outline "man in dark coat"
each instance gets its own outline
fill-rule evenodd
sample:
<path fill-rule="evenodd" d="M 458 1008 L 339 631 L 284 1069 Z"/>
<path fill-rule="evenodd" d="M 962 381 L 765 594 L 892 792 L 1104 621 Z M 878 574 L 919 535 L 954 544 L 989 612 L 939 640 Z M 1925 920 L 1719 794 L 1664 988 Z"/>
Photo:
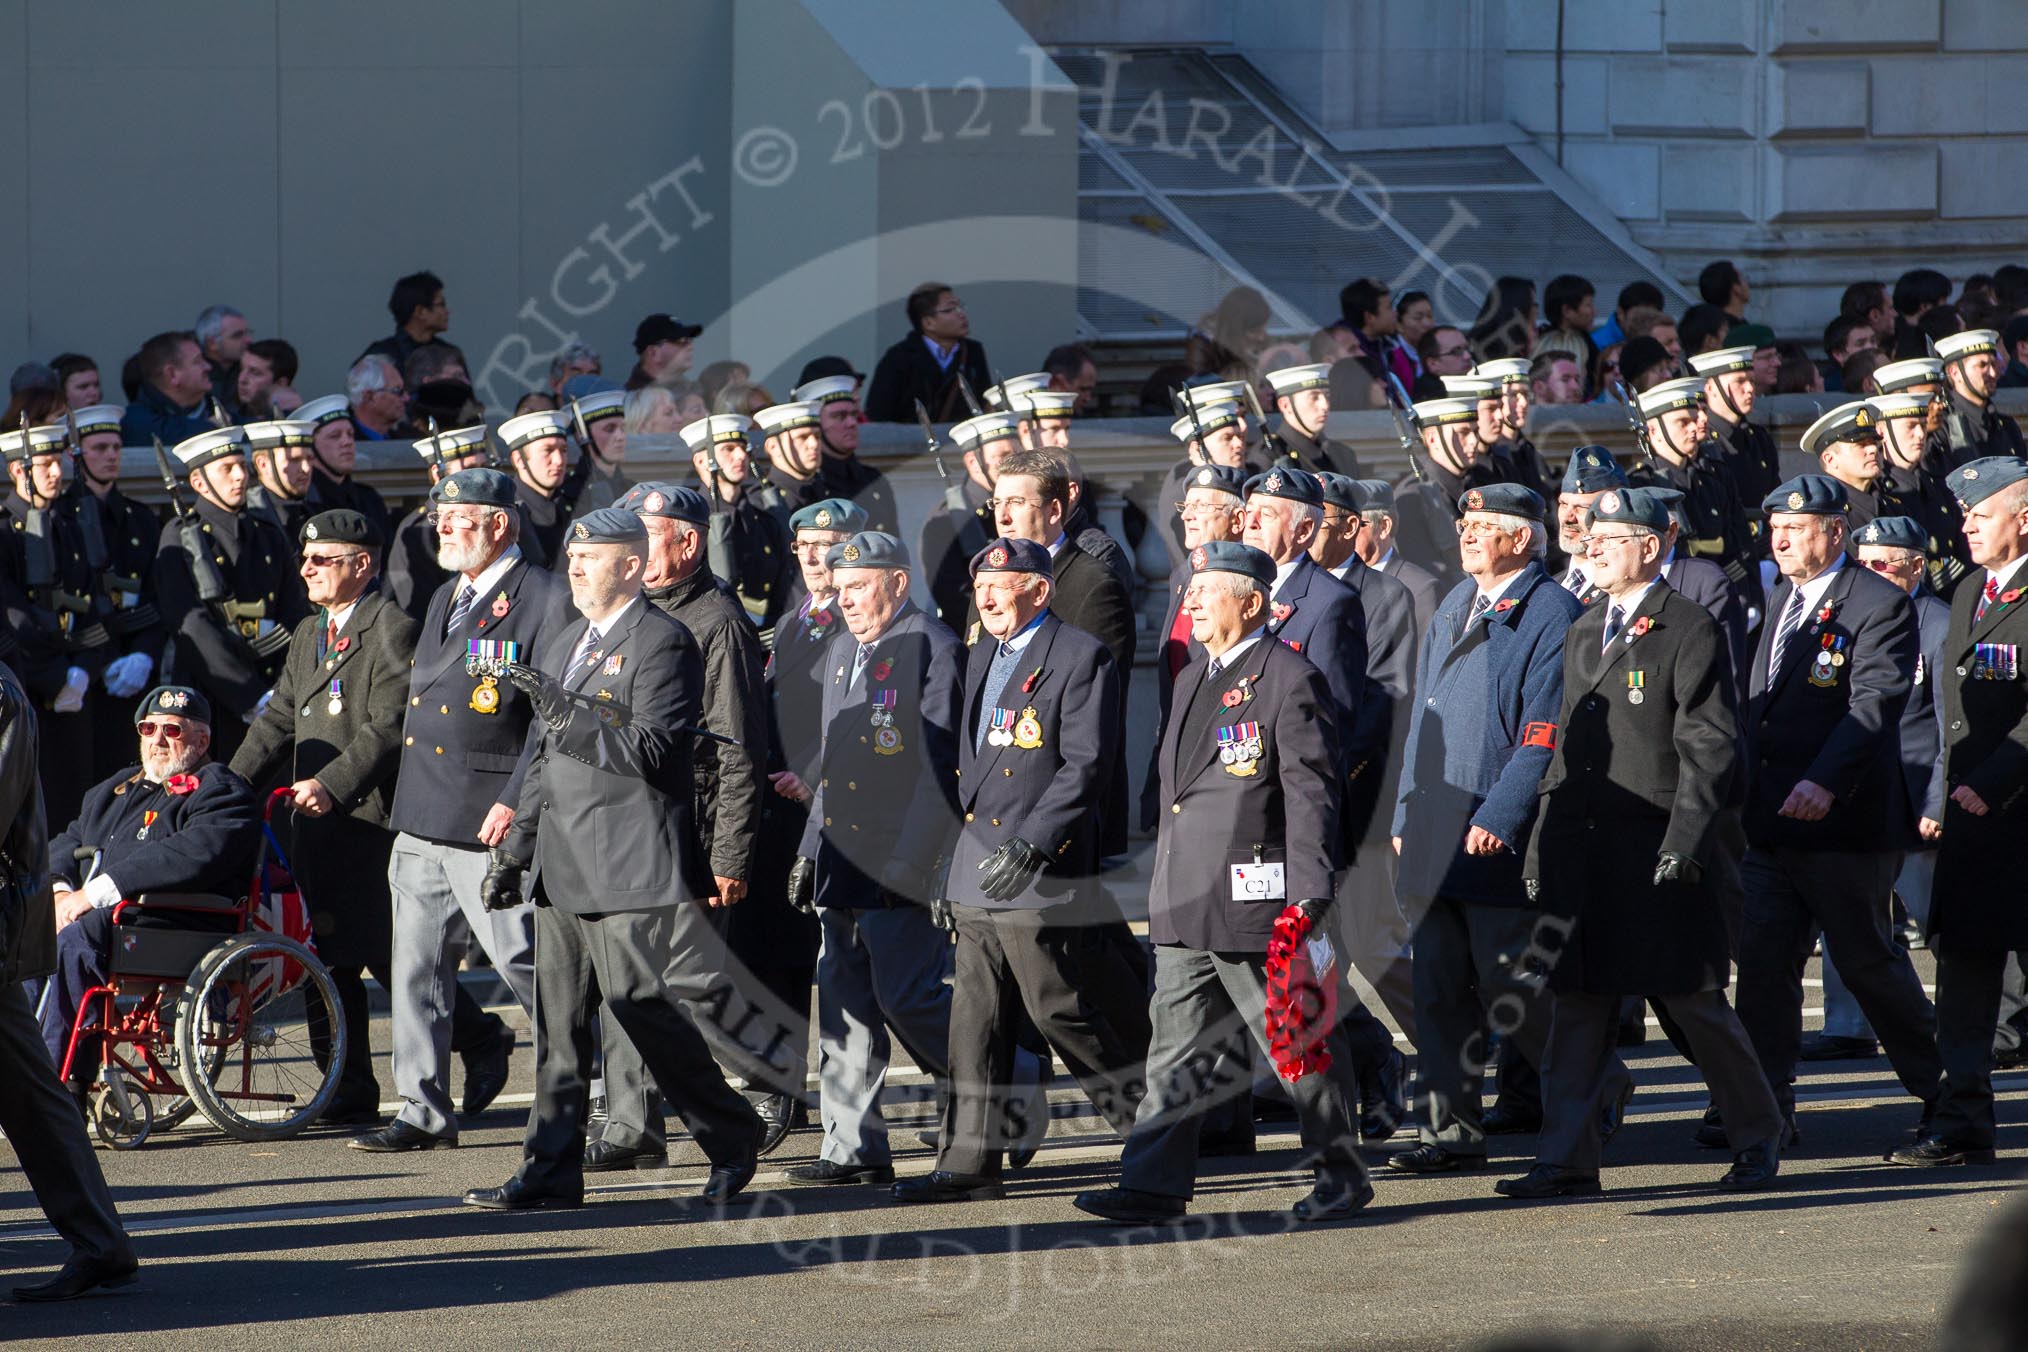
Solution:
<path fill-rule="evenodd" d="M 331 395 L 308 401 L 295 410 L 291 420 L 312 424 L 310 500 L 322 509 L 349 508 L 366 517 L 385 538 L 393 526 L 384 500 L 378 491 L 355 476 L 358 431 L 347 395 Z"/>
<path fill-rule="evenodd" d="M 438 560 L 434 520 L 435 504 L 427 498 L 397 523 L 387 551 L 383 584 L 397 608 L 420 624 L 434 595 L 451 574 Z M 430 486 L 459 470 L 484 466 L 490 459 L 487 428 L 483 424 L 447 430 L 411 443 L 423 460 Z"/>
<path fill-rule="evenodd" d="M 1018 1008 L 1065 1061 L 1103 1117 L 1123 1137 L 1131 1127 L 1149 1034 L 1143 987 L 1109 975 L 1110 947 L 1090 923 L 1098 853 L 1097 812 L 1113 761 L 1119 677 L 1102 643 L 1050 614 L 1052 560 L 1043 545 L 1019 537 L 985 546 L 972 562 L 973 588 L 990 641 L 970 646 L 957 773 L 964 822 L 954 847 L 946 890 L 957 936 L 949 1043 L 951 1078 L 934 1172 L 894 1186 L 897 1200 L 919 1202 L 1000 1198 L 1002 1153 L 1021 1148 L 1033 1125 L 1024 1119 L 1033 1096 L 1015 1089 Z"/>
<path fill-rule="evenodd" d="M 1704 382 L 1696 377 L 1662 382 L 1637 396 L 1637 407 L 1654 460 L 1628 472 L 1635 486 L 1672 488 L 1684 493 L 1683 514 L 1690 525 L 1683 538 L 1690 556 L 1706 559 L 1721 567 L 1748 607 L 1758 607 L 1763 600 L 1759 562 L 1766 553 L 1766 544 L 1740 498 L 1732 473 L 1710 456 L 1714 445 L 1707 436 L 1703 407 Z"/>
<path fill-rule="evenodd" d="M 932 282 L 917 286 L 908 296 L 905 309 L 912 332 L 885 351 L 876 366 L 866 396 L 866 415 L 870 421 L 895 423 L 915 421 L 915 406 L 920 401 L 935 422 L 957 421 L 968 408 L 959 384 L 961 375 L 975 392 L 986 389 L 991 380 L 990 367 L 982 345 L 969 337 L 969 320 L 963 303 L 947 284 Z"/>
<path fill-rule="evenodd" d="M 247 512 L 274 525 L 292 542 L 299 540 L 302 525 L 321 508 L 314 498 L 310 459 L 315 429 L 309 421 L 290 419 L 243 424 L 255 479 L 247 491 Z"/>
<path fill-rule="evenodd" d="M 1355 541 L 1355 550 L 1362 562 L 1377 573 L 1395 579 L 1408 589 L 1414 608 L 1414 630 L 1419 644 L 1443 594 L 1437 575 L 1405 558 L 1394 545 L 1398 526 L 1396 489 L 1389 481 L 1378 479 L 1355 480 L 1361 504 L 1362 527 Z"/>
<path fill-rule="evenodd" d="M 1686 356 L 1691 373 L 1704 379 L 1704 399 L 1710 431 L 1718 445 L 1720 460 L 1730 472 L 1741 503 L 1758 503 L 1781 482 L 1779 453 L 1771 433 L 1750 419 L 1759 395 L 1753 379 L 1755 347 L 1746 345 Z"/>
<path fill-rule="evenodd" d="M 40 1207 L 71 1250 L 59 1275 L 46 1283 L 13 1289 L 16 1301 L 50 1301 L 70 1298 L 101 1287 L 130 1283 L 137 1264 L 74 1102 L 58 1085 L 24 984 L 49 976 L 56 964 L 54 907 L 47 864 L 46 821 L 40 796 L 34 707 L 11 670 L 0 664 L 0 821 L 5 823 L 0 849 L 0 1084 L 0 1127 Z"/>
<path fill-rule="evenodd" d="M 1992 1084 L 1992 1042 L 2007 955 L 2028 946 L 2028 924 L 2014 884 L 2028 813 L 2021 786 L 2028 773 L 2028 703 L 2019 656 L 2028 643 L 2028 465 L 2013 457 L 1985 457 L 1964 465 L 1948 477 L 1963 505 L 1965 532 L 1975 568 L 1954 598 L 1939 672 L 1943 750 L 1920 832 L 1939 846 L 1928 928 L 1937 957 L 1937 1040 L 1944 1067 L 1943 1088 L 1933 1120 L 1915 1145 L 1889 1153 L 1889 1162 L 1919 1167 L 1991 1162 L 1996 1133 Z"/>
<path fill-rule="evenodd" d="M 1324 430 L 1331 411 L 1330 363 L 1316 363 L 1283 368 L 1266 374 L 1265 379 L 1273 391 L 1275 408 L 1282 420 L 1279 433 L 1289 464 L 1313 473 L 1334 473 L 1352 478 L 1359 477 L 1358 458 L 1351 448 L 1327 437 Z"/>
<path fill-rule="evenodd" d="M 1800 1043 L 1804 971 L 1818 927 L 1905 1087 L 1930 1113 L 1941 1079 L 1934 1010 L 1889 929 L 1891 888 L 1913 829 L 1901 781 L 1899 726 L 1918 656 L 1914 609 L 1903 591 L 1851 562 L 1846 553 L 1843 485 L 1823 475 L 1802 475 L 1783 484 L 1765 502 L 1773 554 L 1784 580 L 1776 589 L 1751 667 L 1745 723 L 1748 756 L 1745 825 L 1749 847 L 1741 870 L 1747 899 L 1739 953 L 1737 1007 L 1784 1113 L 1794 1117 L 1793 1077 Z"/>
<path fill-rule="evenodd" d="M 1146 1093 L 1122 1156 L 1120 1186 L 1078 1194 L 1075 1206 L 1119 1223 L 1156 1223 L 1182 1216 L 1194 1191 L 1200 1127 L 1214 1095 L 1197 1072 L 1211 1062 L 1244 1065 L 1252 1049 L 1266 1055 L 1267 948 L 1276 921 L 1292 903 L 1315 922 L 1331 904 L 1340 784 L 1335 703 L 1316 668 L 1266 633 L 1275 565 L 1264 553 L 1247 545 L 1218 541 L 1194 549 L 1190 601 L 1196 639 L 1205 650 L 1179 676 L 1177 713 L 1165 731 L 1161 755 L 1164 813 L 1150 885 L 1150 937 L 1157 949 Z M 1373 1199 L 1356 1140 L 1357 1087 L 1343 1023 L 1334 1023 L 1322 1038 L 1329 1065 L 1290 1084 L 1314 1189 L 1292 1209 L 1299 1222 L 1343 1219 Z M 1244 1078 L 1217 1088 L 1225 1096 L 1245 1092 Z"/>
<path fill-rule="evenodd" d="M 1962 531 L 1962 507 L 1945 483 L 1949 465 L 1942 452 L 1926 443 L 1933 396 L 1917 390 L 1876 395 L 1868 401 L 1879 420 L 1884 464 L 1881 498 L 1887 514 L 1911 517 L 1921 525 L 1925 534 L 1924 551 L 1928 558 L 1928 587 L 1947 603 L 1971 564 Z"/>
<path fill-rule="evenodd" d="M 1540 791 L 1543 801 L 1525 867 L 1528 891 L 1570 928 L 1551 973 L 1553 1020 L 1542 1069 L 1544 1121 L 1534 1169 L 1496 1186 L 1506 1196 L 1532 1199 L 1599 1190 L 1600 1112 L 1622 1001 L 1630 994 L 1655 999 L 1686 1038 L 1724 1120 L 1736 1158 L 1719 1186 L 1736 1190 L 1764 1188 L 1777 1174 L 1783 1120 L 1743 1029 L 1725 999 L 1731 948 L 1724 906 L 1741 855 L 1737 714 L 1730 660 L 1715 620 L 1660 580 L 1669 528 L 1668 508 L 1649 490 L 1606 489 L 1586 511 L 1584 566 L 1604 598 L 1572 623 L 1566 639 L 1558 743 Z"/>

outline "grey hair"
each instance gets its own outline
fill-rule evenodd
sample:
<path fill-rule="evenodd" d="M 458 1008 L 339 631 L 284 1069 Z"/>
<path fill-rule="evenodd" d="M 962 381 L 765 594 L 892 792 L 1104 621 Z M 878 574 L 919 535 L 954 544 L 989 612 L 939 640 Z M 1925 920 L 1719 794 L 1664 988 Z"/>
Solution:
<path fill-rule="evenodd" d="M 1528 552 L 1531 558 L 1543 558 L 1547 553 L 1547 533 L 1542 523 L 1518 514 L 1485 512 L 1477 514 L 1491 524 L 1506 532 L 1515 533 L 1525 529 L 1528 533 Z"/>
<path fill-rule="evenodd" d="M 1392 521 L 1397 519 L 1397 514 L 1395 508 L 1376 506 L 1369 506 L 1361 510 L 1360 516 L 1370 524 L 1375 521 L 1383 519 Z"/>
<path fill-rule="evenodd" d="M 624 405 L 624 428 L 630 434 L 643 432 L 649 419 L 660 408 L 665 406 L 674 409 L 677 402 L 676 396 L 666 387 L 648 384 L 627 394 Z"/>
<path fill-rule="evenodd" d="M 361 358 L 351 367 L 347 375 L 346 386 L 349 401 L 355 404 L 366 394 L 389 388 L 399 376 L 391 360 L 381 355 L 369 355 Z"/>
<path fill-rule="evenodd" d="M 558 351 L 550 362 L 549 376 L 551 383 L 559 383 L 571 366 L 579 362 L 587 361 L 596 366 L 602 364 L 599 352 L 582 342 L 571 342 Z"/>
<path fill-rule="evenodd" d="M 215 304 L 205 308 L 195 320 L 194 331 L 201 347 L 208 347 L 222 334 L 226 321 L 233 318 L 244 318 L 243 313 L 228 305 Z"/>
<path fill-rule="evenodd" d="M 1267 588 L 1261 582 L 1247 575 L 1222 570 L 1211 575 L 1207 580 L 1215 584 L 1228 595 L 1243 600 L 1257 592 L 1266 598 Z"/>

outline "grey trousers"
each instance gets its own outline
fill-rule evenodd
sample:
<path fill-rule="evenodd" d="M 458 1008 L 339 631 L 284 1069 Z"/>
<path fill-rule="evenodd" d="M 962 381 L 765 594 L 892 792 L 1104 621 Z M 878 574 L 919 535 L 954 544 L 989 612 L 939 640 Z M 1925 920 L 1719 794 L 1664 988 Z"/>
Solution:
<path fill-rule="evenodd" d="M 1906 1090 L 1926 1103 L 1940 1091 L 1943 1069 L 1937 1046 L 1937 1016 L 1905 952 L 1895 944 L 1890 928 L 1892 886 L 1901 864 L 1899 853 L 1850 854 L 1750 847 L 1740 868 L 1747 896 L 1737 975 L 1737 1009 L 1784 1115 L 1794 1112 L 1794 1076 L 1800 1049 L 1804 970 L 1810 953 L 1813 927 L 1822 927 L 1826 949 L 1840 956 L 1844 976 Z"/>
<path fill-rule="evenodd" d="M 675 906 L 668 914 L 668 960 L 663 983 L 697 1025 L 720 1063 L 744 1080 L 750 1090 L 802 1096 L 809 1023 L 779 1002 L 761 983 L 734 969 L 714 914 L 701 901 Z M 661 1091 L 633 1043 L 616 1019 L 600 1022 L 608 1119 L 601 1138 L 617 1147 L 661 1147 L 666 1140 Z"/>
<path fill-rule="evenodd" d="M 1544 1119 L 1536 1156 L 1538 1163 L 1557 1165 L 1596 1177 L 1599 1171 L 1602 1147 L 1599 1119 L 1610 1085 L 1621 1000 L 1619 995 L 1557 992 L 1553 997 L 1554 1014 L 1541 1077 Z M 1734 1154 L 1759 1145 L 1778 1153 L 1785 1122 L 1744 1029 L 1721 990 L 1651 997 L 1685 1037 L 1725 1124 L 1728 1140 Z"/>
<path fill-rule="evenodd" d="M 536 909 L 537 947 L 536 1090 L 524 1140 L 524 1159 L 518 1176 L 537 1191 L 581 1196 L 595 1014 L 620 1026 L 642 1054 L 701 1149 L 714 1165 L 728 1164 L 758 1144 L 760 1117 L 724 1079 L 696 1022 L 664 984 L 674 909 L 586 916 L 545 905 Z"/>
<path fill-rule="evenodd" d="M 890 1028 L 918 1067 L 934 1077 L 941 1095 L 949 1081 L 948 1047 L 952 994 L 947 982 L 954 962 L 948 936 L 932 924 L 925 909 L 909 905 L 865 910 L 831 907 L 821 909 L 817 983 L 820 1107 L 824 1138 L 819 1158 L 839 1164 L 885 1165 L 891 1158 L 887 1129 L 879 1106 L 891 1054 Z"/>
<path fill-rule="evenodd" d="M 1249 1043 L 1266 1055 L 1264 955 L 1223 954 L 1165 945 L 1155 948 L 1155 983 L 1146 1091 L 1122 1155 L 1121 1185 L 1129 1189 L 1187 1199 L 1194 1194 L 1199 1133 L 1218 1061 L 1243 1062 Z M 1342 1021 L 1325 1036 L 1331 1063 L 1327 1071 L 1305 1075 L 1290 1087 L 1306 1157 L 1321 1181 L 1330 1179 L 1356 1191 L 1368 1174 L 1358 1147 L 1358 1099 L 1356 1072 Z"/>
<path fill-rule="evenodd" d="M 404 833 L 397 836 L 388 867 L 393 906 L 391 1006 L 394 1084 L 404 1103 L 398 1120 L 435 1135 L 455 1135 L 458 1127 L 450 1094 L 451 1010 L 458 964 L 466 945 L 476 939 L 532 1019 L 535 1006 L 533 906 L 528 904 L 501 912 L 486 912 L 478 897 L 487 865 L 487 851 L 431 841 Z"/>
<path fill-rule="evenodd" d="M 1828 1035 L 1877 1041 L 1871 1025 L 1835 965 L 1835 954 L 1827 941 L 1822 966 L 1824 1001 L 1823 1032 Z M 1926 923 L 1937 858 L 1935 850 L 1909 852 L 1894 883 L 1894 890 L 1918 928 Z"/>
<path fill-rule="evenodd" d="M 23 985 L 17 982 L 0 983 L 0 1097 L 0 1125 L 28 1183 L 50 1223 L 80 1258 L 105 1259 L 129 1252 L 129 1244 L 75 1102 L 59 1082 Z"/>

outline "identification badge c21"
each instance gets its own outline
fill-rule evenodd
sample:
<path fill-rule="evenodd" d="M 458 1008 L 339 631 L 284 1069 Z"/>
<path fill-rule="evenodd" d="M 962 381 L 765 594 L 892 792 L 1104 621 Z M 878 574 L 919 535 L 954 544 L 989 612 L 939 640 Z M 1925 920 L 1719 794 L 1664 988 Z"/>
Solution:
<path fill-rule="evenodd" d="M 1283 862 L 1237 863 L 1230 866 L 1231 899 L 1238 902 L 1260 902 L 1286 900 L 1286 870 Z"/>

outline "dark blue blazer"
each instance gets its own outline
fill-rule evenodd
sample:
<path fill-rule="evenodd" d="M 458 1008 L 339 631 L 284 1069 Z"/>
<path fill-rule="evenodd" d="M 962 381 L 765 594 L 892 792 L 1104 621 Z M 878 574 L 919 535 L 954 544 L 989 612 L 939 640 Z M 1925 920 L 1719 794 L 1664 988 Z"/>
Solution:
<path fill-rule="evenodd" d="M 1368 648 L 1366 615 L 1358 593 L 1305 556 L 1271 598 L 1272 614 L 1266 633 L 1306 658 L 1323 674 L 1338 710 L 1340 764 L 1346 770 L 1386 753 L 1386 702 L 1368 699 Z"/>
<path fill-rule="evenodd" d="M 1942 822 L 1945 799 L 1938 681 L 1952 676 L 1943 666 L 1952 606 L 1933 592 L 1925 581 L 1912 596 L 1918 623 L 1918 653 L 1908 701 L 1901 718 L 1899 746 L 1911 814 Z M 1917 841 L 1910 848 L 1935 848 Z"/>
<path fill-rule="evenodd" d="M 1745 669 L 1750 653 L 1747 635 L 1746 608 L 1741 592 L 1732 585 L 1722 569 L 1708 560 L 1685 556 L 1672 559 L 1663 568 L 1663 578 L 1679 593 L 1703 606 L 1718 623 L 1724 637 L 1735 680 L 1734 690 L 1744 690 L 1747 685 Z"/>
<path fill-rule="evenodd" d="M 1401 896 L 1425 901 L 1441 896 L 1479 904 L 1526 906 L 1520 861 L 1536 811 L 1538 785 L 1554 754 L 1563 689 L 1563 644 L 1570 624 L 1584 609 L 1578 600 L 1531 561 L 1511 583 L 1491 611 L 1467 625 L 1478 584 L 1466 577 L 1447 594 L 1424 636 L 1391 834 L 1403 840 L 1398 886 Z M 1507 845 L 1507 851 L 1492 856 L 1467 856 L 1462 845 L 1470 826 L 1482 827 Z"/>

